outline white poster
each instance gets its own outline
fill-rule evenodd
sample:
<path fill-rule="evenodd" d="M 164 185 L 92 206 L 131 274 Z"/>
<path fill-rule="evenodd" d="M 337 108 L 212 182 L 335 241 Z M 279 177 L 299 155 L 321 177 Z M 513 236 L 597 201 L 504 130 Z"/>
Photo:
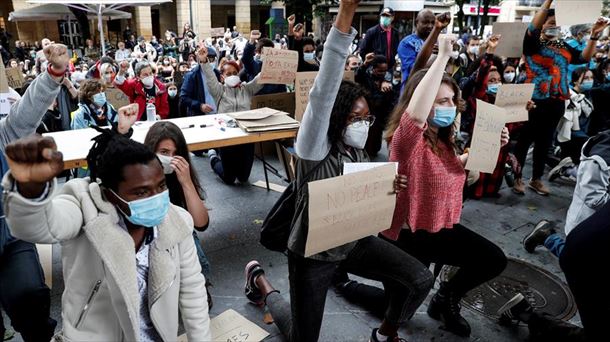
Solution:
<path fill-rule="evenodd" d="M 396 11 L 410 11 L 417 12 L 423 9 L 424 7 L 425 0 L 384 0 L 384 7 L 389 7 Z"/>

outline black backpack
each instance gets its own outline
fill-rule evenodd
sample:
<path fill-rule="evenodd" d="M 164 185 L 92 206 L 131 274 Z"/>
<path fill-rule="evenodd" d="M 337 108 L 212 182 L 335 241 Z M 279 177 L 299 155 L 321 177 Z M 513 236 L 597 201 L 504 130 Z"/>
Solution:
<path fill-rule="evenodd" d="M 306 175 L 298 185 L 295 180 L 291 182 L 276 202 L 266 217 L 261 227 L 260 242 L 263 246 L 270 250 L 280 252 L 286 252 L 288 241 L 291 231 L 296 208 L 296 200 L 298 192 L 307 182 L 310 177 L 324 164 L 329 157 L 331 152 L 313 168 Z"/>

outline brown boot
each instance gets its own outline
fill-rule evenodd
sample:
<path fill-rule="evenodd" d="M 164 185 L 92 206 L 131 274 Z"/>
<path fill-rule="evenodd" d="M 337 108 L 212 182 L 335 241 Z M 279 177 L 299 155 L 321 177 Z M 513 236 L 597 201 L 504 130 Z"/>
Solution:
<path fill-rule="evenodd" d="M 516 180 L 515 178 L 514 184 L 512 189 L 514 193 L 521 195 L 524 195 L 525 193 L 525 185 L 522 179 L 521 178 L 517 178 Z"/>
<path fill-rule="evenodd" d="M 529 188 L 533 190 L 540 195 L 544 196 L 548 196 L 550 193 L 550 191 L 544 184 L 541 180 L 531 180 L 529 183 Z"/>

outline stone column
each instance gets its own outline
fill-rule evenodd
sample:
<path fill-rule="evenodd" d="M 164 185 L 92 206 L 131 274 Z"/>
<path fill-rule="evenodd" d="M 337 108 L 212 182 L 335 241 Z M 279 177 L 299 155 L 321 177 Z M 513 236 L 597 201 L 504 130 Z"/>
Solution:
<path fill-rule="evenodd" d="M 235 9 L 236 26 L 237 26 L 239 32 L 241 32 L 244 36 L 248 37 L 251 30 L 251 11 L 250 0 L 236 0 Z"/>
<path fill-rule="evenodd" d="M 182 36 L 183 30 L 185 23 L 190 23 L 192 27 L 192 23 L 190 21 L 190 15 L 189 0 L 175 0 L 176 11 L 177 19 L 177 23 L 176 34 L 180 37 Z"/>
<path fill-rule="evenodd" d="M 211 26 L 211 0 L 192 0 L 193 10 L 193 21 L 195 22 L 190 24 L 197 35 L 199 40 L 208 38 L 210 36 Z"/>
<path fill-rule="evenodd" d="M 139 36 L 143 36 L 146 40 L 150 40 L 153 34 L 152 31 L 152 27 L 151 6 L 136 6 L 135 9 L 135 19 L 136 23 L 135 30 Z"/>

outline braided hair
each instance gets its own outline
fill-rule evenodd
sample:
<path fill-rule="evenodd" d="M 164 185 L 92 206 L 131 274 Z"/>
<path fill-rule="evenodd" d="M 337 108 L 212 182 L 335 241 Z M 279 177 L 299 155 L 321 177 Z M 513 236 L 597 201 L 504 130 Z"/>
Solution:
<path fill-rule="evenodd" d="M 100 179 L 102 185 L 115 191 L 118 191 L 118 184 L 124 180 L 123 169 L 126 165 L 143 164 L 147 164 L 153 160 L 157 160 L 161 166 L 156 155 L 148 148 L 144 145 L 116 132 L 115 130 L 101 128 L 95 126 L 91 127 L 102 133 L 93 138 L 94 143 L 87 156 L 87 161 L 90 172 L 90 177 L 93 181 Z"/>

